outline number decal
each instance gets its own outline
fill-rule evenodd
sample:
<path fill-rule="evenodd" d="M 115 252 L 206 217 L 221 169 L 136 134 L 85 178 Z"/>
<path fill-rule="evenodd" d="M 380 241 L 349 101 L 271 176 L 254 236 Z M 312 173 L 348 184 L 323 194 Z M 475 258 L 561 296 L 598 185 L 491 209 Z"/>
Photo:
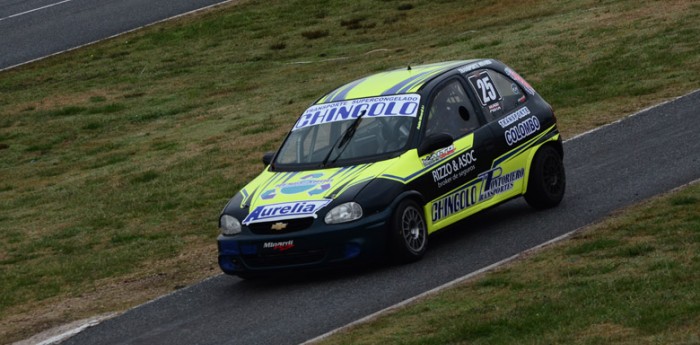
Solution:
<path fill-rule="evenodd" d="M 493 83 L 489 75 L 486 71 L 482 71 L 477 74 L 470 76 L 469 79 L 470 83 L 475 90 L 479 98 L 481 105 L 484 106 L 490 105 L 500 101 L 501 97 L 498 92 Z"/>
<path fill-rule="evenodd" d="M 481 97 L 483 102 L 487 104 L 496 99 L 496 93 L 490 78 L 487 76 L 477 80 L 477 87 L 481 92 Z"/>

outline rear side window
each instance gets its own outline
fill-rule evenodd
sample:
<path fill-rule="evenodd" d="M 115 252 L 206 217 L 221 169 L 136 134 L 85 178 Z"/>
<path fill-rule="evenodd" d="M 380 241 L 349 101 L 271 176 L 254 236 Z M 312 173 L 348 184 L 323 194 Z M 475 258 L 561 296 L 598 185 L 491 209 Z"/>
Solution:
<path fill-rule="evenodd" d="M 468 75 L 467 78 L 477 97 L 482 108 L 486 120 L 490 122 L 505 114 L 509 113 L 527 100 L 523 90 L 512 80 L 506 76 L 492 70 L 478 70 Z"/>

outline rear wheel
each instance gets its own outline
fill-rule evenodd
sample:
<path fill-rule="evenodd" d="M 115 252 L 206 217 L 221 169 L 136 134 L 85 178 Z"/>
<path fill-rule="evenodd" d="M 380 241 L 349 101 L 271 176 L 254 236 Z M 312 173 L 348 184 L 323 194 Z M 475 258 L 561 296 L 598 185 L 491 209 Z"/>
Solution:
<path fill-rule="evenodd" d="M 564 168 L 562 158 L 557 150 L 550 146 L 543 146 L 536 153 L 530 168 L 527 190 L 525 197 L 528 204 L 537 209 L 544 209 L 556 206 L 562 201 L 564 193 L 566 181 Z"/>
<path fill-rule="evenodd" d="M 422 208 L 414 200 L 406 199 L 400 203 L 393 214 L 390 232 L 390 248 L 393 259 L 400 263 L 406 263 L 416 261 L 422 258 L 426 250 L 428 238 L 427 228 Z"/>

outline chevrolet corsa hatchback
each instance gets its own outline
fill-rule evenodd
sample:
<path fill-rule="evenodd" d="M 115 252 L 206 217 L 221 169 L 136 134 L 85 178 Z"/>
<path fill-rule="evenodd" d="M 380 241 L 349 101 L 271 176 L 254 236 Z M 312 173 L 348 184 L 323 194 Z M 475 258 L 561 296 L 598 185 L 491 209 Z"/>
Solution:
<path fill-rule="evenodd" d="M 220 214 L 218 245 L 220 267 L 225 273 L 248 277 L 283 270 L 319 267 L 370 258 L 386 253 L 399 262 L 410 262 L 421 258 L 426 250 L 430 234 L 482 210 L 522 195 L 531 206 L 540 209 L 558 205 L 564 195 L 565 177 L 561 139 L 552 109 L 523 78 L 512 69 L 497 60 L 483 59 L 414 66 L 372 75 L 344 85 L 320 98 L 301 115 L 278 150 L 264 156 L 265 170 L 232 198 Z"/>

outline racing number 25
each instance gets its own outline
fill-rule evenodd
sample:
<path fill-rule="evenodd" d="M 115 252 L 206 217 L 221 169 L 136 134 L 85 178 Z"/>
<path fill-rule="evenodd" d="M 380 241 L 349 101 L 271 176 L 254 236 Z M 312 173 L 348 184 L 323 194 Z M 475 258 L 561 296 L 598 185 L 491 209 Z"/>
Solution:
<path fill-rule="evenodd" d="M 485 104 L 486 103 L 490 103 L 491 101 L 496 99 L 495 91 L 492 83 L 489 77 L 487 76 L 477 80 L 477 87 L 481 92 L 481 96 Z"/>
<path fill-rule="evenodd" d="M 476 89 L 480 99 L 482 105 L 489 105 L 494 102 L 499 100 L 500 98 L 497 91 L 494 86 L 492 81 L 490 77 L 486 71 L 481 71 L 478 75 L 474 75 L 469 78 L 471 85 Z"/>

